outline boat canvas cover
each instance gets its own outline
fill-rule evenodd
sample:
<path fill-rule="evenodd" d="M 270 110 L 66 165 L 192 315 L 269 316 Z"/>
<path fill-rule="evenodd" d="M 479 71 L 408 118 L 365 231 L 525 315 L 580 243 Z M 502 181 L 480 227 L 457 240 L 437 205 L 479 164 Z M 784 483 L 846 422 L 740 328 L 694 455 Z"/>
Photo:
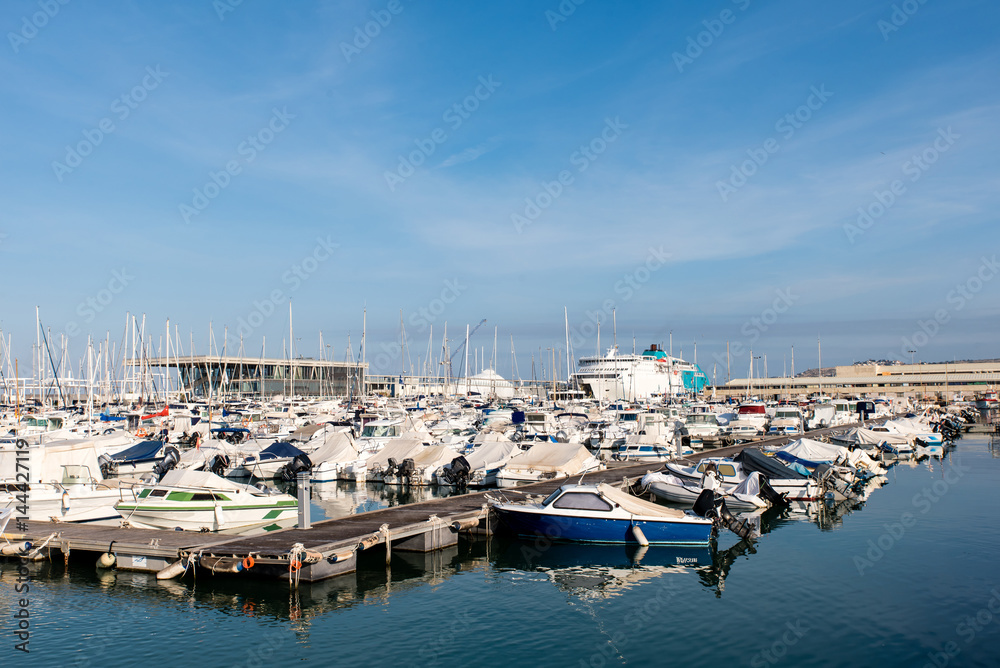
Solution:
<path fill-rule="evenodd" d="M 608 484 L 602 483 L 597 485 L 598 492 L 608 500 L 619 505 L 624 510 L 634 515 L 648 516 L 669 519 L 679 519 L 687 516 L 683 511 L 661 505 L 638 498 Z"/>
<path fill-rule="evenodd" d="M 745 449 L 733 458 L 736 462 L 740 463 L 748 473 L 755 471 L 759 472 L 769 479 L 804 479 L 806 476 L 785 466 L 781 462 L 766 456 L 754 449 Z"/>
<path fill-rule="evenodd" d="M 877 445 L 881 443 L 898 444 L 908 444 L 908 438 L 902 434 L 893 432 L 875 431 L 867 428 L 859 427 L 849 431 L 846 435 L 847 441 L 852 441 L 859 445 Z"/>
<path fill-rule="evenodd" d="M 83 466 L 88 468 L 91 476 L 98 479 L 101 477 L 96 446 L 92 440 L 76 439 L 68 439 L 37 446 L 31 446 L 24 450 L 17 450 L 13 447 L 6 447 L 0 451 L 0 480 L 23 482 L 25 463 L 23 459 L 26 452 L 28 459 L 27 466 L 30 473 L 30 483 L 63 481 L 63 466 Z M 17 458 L 21 458 L 21 466 L 19 471 Z M 20 471 L 22 478 L 17 478 Z"/>
<path fill-rule="evenodd" d="M 891 431 L 896 431 L 903 434 L 919 434 L 932 432 L 933 428 L 917 419 L 909 418 L 897 418 L 886 422 L 884 426 Z"/>
<path fill-rule="evenodd" d="M 327 425 L 323 424 L 315 424 L 301 427 L 293 432 L 289 437 L 292 440 L 303 442 L 310 440 L 317 432 L 324 429 Z"/>
<path fill-rule="evenodd" d="M 865 468 L 874 472 L 884 472 L 884 467 L 878 462 L 872 458 L 863 450 L 859 449 L 848 452 L 848 459 L 850 464 L 855 467 Z"/>
<path fill-rule="evenodd" d="M 760 472 L 754 471 L 741 483 L 731 491 L 731 495 L 738 496 L 742 495 L 752 497 L 757 496 L 760 492 Z"/>
<path fill-rule="evenodd" d="M 369 471 L 378 467 L 385 468 L 388 466 L 388 460 L 391 458 L 395 459 L 397 463 L 401 463 L 405 458 L 411 458 L 424 447 L 423 443 L 419 440 L 401 437 L 397 439 L 392 440 L 376 453 L 367 459 L 366 462 Z"/>
<path fill-rule="evenodd" d="M 200 471 L 185 469 L 173 469 L 165 474 L 156 486 L 181 487 L 189 487 L 219 490 L 227 490 L 238 491 L 246 487 L 207 471 Z"/>
<path fill-rule="evenodd" d="M 308 455 L 310 459 L 315 465 L 324 462 L 349 462 L 356 461 L 359 457 L 358 450 L 349 436 L 342 432 L 334 432 L 328 436 L 324 444 Z"/>
<path fill-rule="evenodd" d="M 275 442 L 259 452 L 258 459 L 260 461 L 269 459 L 286 458 L 293 458 L 298 456 L 304 454 L 301 450 L 286 442 Z"/>
<path fill-rule="evenodd" d="M 529 450 L 513 457 L 507 465 L 507 469 L 511 470 L 520 469 L 531 469 L 541 472 L 556 472 L 567 471 L 571 474 L 582 469 L 593 456 L 587 448 L 581 444 L 541 442 L 533 446 Z"/>
<path fill-rule="evenodd" d="M 649 472 L 644 475 L 640 482 L 642 487 L 647 487 L 654 483 L 658 483 L 668 485 L 685 488 L 696 494 L 701 492 L 701 486 L 690 485 L 679 478 L 669 473 L 653 472 Z"/>
<path fill-rule="evenodd" d="M 465 456 L 471 471 L 483 469 L 488 471 L 505 465 L 520 450 L 515 443 L 507 439 L 499 441 L 492 441 L 478 447 L 471 453 Z"/>
<path fill-rule="evenodd" d="M 848 451 L 847 448 L 806 438 L 802 438 L 788 444 L 776 454 L 780 457 L 782 453 L 792 456 L 795 460 L 813 463 L 827 463 L 832 464 L 846 461 Z"/>
<path fill-rule="evenodd" d="M 148 441 L 143 441 L 111 456 L 112 460 L 118 462 L 133 462 L 153 459 L 157 458 L 163 445 L 161 441 L 150 440 Z"/>
<path fill-rule="evenodd" d="M 434 469 L 449 463 L 455 458 L 455 450 L 447 446 L 441 445 L 435 446 L 424 446 L 412 456 L 415 468 L 419 469 L 428 467 Z"/>

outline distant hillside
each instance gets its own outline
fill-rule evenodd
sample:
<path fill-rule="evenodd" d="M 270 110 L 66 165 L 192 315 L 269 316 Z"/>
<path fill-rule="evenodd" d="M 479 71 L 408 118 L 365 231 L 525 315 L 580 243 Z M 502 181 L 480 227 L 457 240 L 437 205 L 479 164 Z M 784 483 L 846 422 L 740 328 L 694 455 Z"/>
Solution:
<path fill-rule="evenodd" d="M 819 377 L 818 369 L 814 368 L 797 374 L 795 377 L 803 377 L 801 378 L 815 377 Z M 832 368 L 823 368 L 822 377 L 834 377 L 836 374 L 836 369 L 831 367 Z"/>

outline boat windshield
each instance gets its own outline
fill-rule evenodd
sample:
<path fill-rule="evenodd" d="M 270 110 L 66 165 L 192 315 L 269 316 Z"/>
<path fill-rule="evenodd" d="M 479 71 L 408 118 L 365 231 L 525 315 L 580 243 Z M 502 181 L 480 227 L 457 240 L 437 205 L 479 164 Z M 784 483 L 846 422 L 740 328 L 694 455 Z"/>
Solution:
<path fill-rule="evenodd" d="M 370 424 L 364 426 L 361 436 L 364 437 L 379 437 L 394 436 L 399 435 L 395 425 L 376 425 Z"/>
<path fill-rule="evenodd" d="M 542 506 L 548 506 L 560 493 L 562 489 L 558 489 L 553 492 L 542 502 Z"/>
<path fill-rule="evenodd" d="M 597 494 L 586 492 L 567 492 L 554 502 L 553 507 L 557 508 L 575 510 L 598 511 L 612 511 L 612 506 Z"/>

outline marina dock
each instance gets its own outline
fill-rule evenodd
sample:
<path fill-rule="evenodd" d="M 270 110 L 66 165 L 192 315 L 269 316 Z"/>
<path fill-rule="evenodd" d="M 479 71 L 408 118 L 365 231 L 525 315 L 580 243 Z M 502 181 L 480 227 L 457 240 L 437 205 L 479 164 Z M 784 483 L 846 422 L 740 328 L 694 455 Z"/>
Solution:
<path fill-rule="evenodd" d="M 382 509 L 318 522 L 307 529 L 297 528 L 281 529 L 254 536 L 239 536 L 181 531 L 170 531 L 64 523 L 28 522 L 24 534 L 6 534 L 10 540 L 29 540 L 34 547 L 36 560 L 63 558 L 68 563 L 71 556 L 96 560 L 99 555 L 113 554 L 118 569 L 159 573 L 170 568 L 162 577 L 177 576 L 192 567 L 211 574 L 228 573 L 311 582 L 356 571 L 359 552 L 376 548 L 384 550 L 388 564 L 392 551 L 425 553 L 456 545 L 460 536 L 491 533 L 487 500 L 488 494 L 516 497 L 528 495 L 546 496 L 569 479 L 555 478 L 511 489 L 487 490 Z M 659 463 L 608 462 L 608 469 L 584 475 L 587 483 L 632 484 L 647 472 L 661 467 Z M 747 447 L 778 446 L 801 437 L 796 435 L 770 438 L 748 443 L 700 451 L 685 458 L 690 461 L 734 454 Z M 808 432 L 813 437 L 859 425 L 844 425 Z"/>

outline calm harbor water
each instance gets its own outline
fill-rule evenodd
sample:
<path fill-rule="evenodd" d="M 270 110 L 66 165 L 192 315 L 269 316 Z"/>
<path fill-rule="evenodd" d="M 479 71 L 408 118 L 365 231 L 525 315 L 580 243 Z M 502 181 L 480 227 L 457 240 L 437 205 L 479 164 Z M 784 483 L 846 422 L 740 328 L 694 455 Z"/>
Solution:
<path fill-rule="evenodd" d="M 995 666 L 1000 664 L 1000 576 L 997 572 L 1000 531 L 996 491 L 1000 480 L 1000 456 L 986 438 L 965 436 L 944 459 L 895 466 L 862 506 L 814 506 L 762 517 L 765 533 L 752 547 L 724 535 L 716 549 L 551 546 L 496 538 L 428 555 L 394 554 L 389 573 L 380 554 L 362 560 L 358 573 L 302 588 L 296 593 L 279 583 L 205 577 L 160 583 L 153 575 L 101 571 L 83 564 L 38 564 L 32 573 L 30 655 L 13 651 L 14 563 L 0 563 L 4 647 L 0 647 L 3 666 L 129 666 L 152 660 L 192 666 L 347 665 L 605 666 L 609 665 L 874 666 Z M 314 510 L 327 516 L 406 500 L 382 495 L 376 487 L 330 487 L 314 500 Z"/>

